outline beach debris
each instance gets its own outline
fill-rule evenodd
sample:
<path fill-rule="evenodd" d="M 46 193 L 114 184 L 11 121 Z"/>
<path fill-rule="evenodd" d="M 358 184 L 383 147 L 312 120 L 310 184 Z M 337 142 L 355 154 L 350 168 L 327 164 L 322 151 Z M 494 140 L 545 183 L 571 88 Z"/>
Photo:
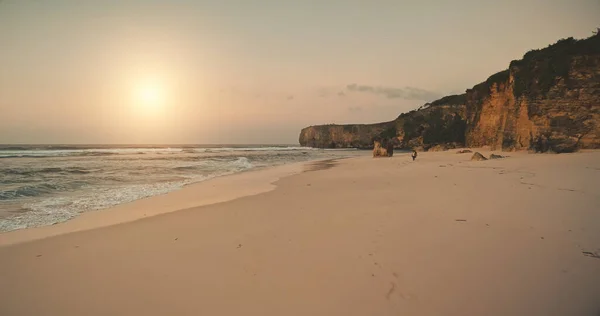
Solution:
<path fill-rule="evenodd" d="M 543 240 L 545 238 L 543 237 L 539 237 Z"/>
<path fill-rule="evenodd" d="M 599 259 L 600 259 L 600 254 L 597 253 L 584 251 L 583 253 L 582 251 L 583 255 L 594 258 Z"/>
<path fill-rule="evenodd" d="M 43 257 L 41 256 L 43 255 L 40 254 L 36 255 L 36 257 Z"/>
<path fill-rule="evenodd" d="M 457 154 L 470 153 L 472 153 L 472 151 L 468 149 L 465 149 L 457 151 Z"/>
<path fill-rule="evenodd" d="M 474 161 L 483 161 L 487 160 L 487 158 L 478 152 L 475 152 L 472 157 L 471 160 Z"/>
<path fill-rule="evenodd" d="M 499 159 L 507 157 L 505 156 L 493 154 L 491 154 L 489 159 Z"/>
<path fill-rule="evenodd" d="M 178 239 L 179 238 L 175 238 L 174 241 L 177 241 Z"/>
<path fill-rule="evenodd" d="M 464 219 L 457 219 L 455 221 L 461 222 L 465 222 L 468 220 Z"/>
<path fill-rule="evenodd" d="M 242 246 L 242 244 L 238 244 L 237 249 L 241 248 Z"/>

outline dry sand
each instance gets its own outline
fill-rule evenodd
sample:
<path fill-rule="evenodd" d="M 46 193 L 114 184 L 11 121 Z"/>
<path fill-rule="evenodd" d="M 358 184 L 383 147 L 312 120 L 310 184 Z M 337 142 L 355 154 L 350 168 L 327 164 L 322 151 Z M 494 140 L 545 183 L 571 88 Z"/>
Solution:
<path fill-rule="evenodd" d="M 415 163 L 407 154 L 377 159 L 362 157 L 337 161 L 336 166 L 320 162 L 313 171 L 301 172 L 299 164 L 216 179 L 163 196 L 142 200 L 111 210 L 90 213 L 69 222 L 50 227 L 0 234 L 0 315 L 406 315 L 600 315 L 600 259 L 593 256 L 600 253 L 600 152 L 556 155 L 530 155 L 510 152 L 507 159 L 471 162 L 470 155 L 451 152 L 420 153 Z M 192 208 L 160 215 L 155 215 L 188 207 Z"/>

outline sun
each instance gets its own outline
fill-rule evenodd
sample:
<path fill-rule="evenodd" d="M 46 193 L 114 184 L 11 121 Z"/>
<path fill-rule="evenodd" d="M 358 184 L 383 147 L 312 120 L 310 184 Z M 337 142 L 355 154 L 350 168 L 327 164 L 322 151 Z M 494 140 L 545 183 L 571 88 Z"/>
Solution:
<path fill-rule="evenodd" d="M 163 106 L 165 99 L 165 94 L 163 86 L 157 81 L 153 80 L 154 81 L 149 81 L 139 84 L 135 92 L 135 98 L 138 104 L 142 107 L 148 109 L 153 108 L 157 108 Z"/>
<path fill-rule="evenodd" d="M 155 104 L 159 102 L 160 98 L 160 94 L 158 90 L 156 87 L 152 87 L 148 86 L 149 87 L 142 87 L 140 91 L 140 100 L 145 104 Z"/>

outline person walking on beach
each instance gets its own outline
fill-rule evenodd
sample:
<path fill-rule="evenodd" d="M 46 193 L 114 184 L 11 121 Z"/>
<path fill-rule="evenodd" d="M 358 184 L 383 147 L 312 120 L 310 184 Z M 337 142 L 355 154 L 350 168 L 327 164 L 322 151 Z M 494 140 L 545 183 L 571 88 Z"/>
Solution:
<path fill-rule="evenodd" d="M 413 161 L 416 159 L 417 155 L 417 154 L 416 150 L 413 150 L 413 152 L 411 156 Z"/>

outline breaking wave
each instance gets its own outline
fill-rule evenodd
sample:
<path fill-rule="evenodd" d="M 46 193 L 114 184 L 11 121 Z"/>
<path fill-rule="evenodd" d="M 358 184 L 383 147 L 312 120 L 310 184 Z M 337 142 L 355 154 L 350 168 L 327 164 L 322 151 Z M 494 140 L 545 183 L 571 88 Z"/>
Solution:
<path fill-rule="evenodd" d="M 156 195 L 168 193 L 189 184 L 221 176 L 274 165 L 325 158 L 347 156 L 347 152 L 327 151 L 302 147 L 284 146 L 237 147 L 227 146 L 209 148 L 197 147 L 167 147 L 87 148 L 60 146 L 55 148 L 22 146 L 0 146 L 0 212 L 0 232 L 49 225 L 67 220 L 84 212 L 102 209 Z"/>

